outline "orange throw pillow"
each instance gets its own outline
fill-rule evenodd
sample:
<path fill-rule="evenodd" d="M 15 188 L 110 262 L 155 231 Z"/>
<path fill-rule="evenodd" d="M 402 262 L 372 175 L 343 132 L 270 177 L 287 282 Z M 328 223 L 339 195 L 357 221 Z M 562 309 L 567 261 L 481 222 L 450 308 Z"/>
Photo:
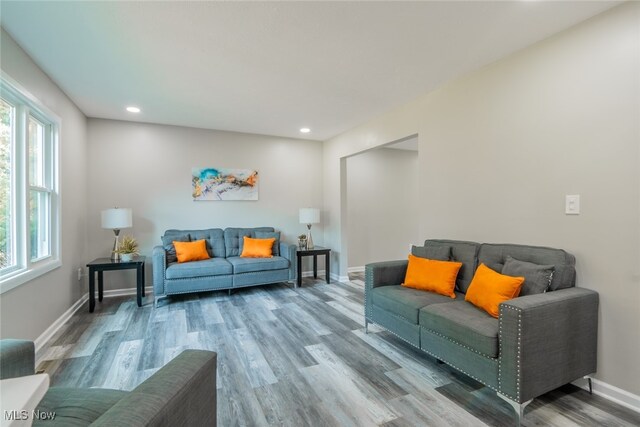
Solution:
<path fill-rule="evenodd" d="M 463 263 L 457 262 L 441 261 L 429 259 L 408 255 L 409 262 L 403 286 L 416 289 L 429 291 L 454 298 L 456 298 L 454 291 L 457 275 Z"/>
<path fill-rule="evenodd" d="M 515 298 L 519 295 L 525 277 L 516 277 L 504 275 L 496 272 L 491 269 L 484 264 L 480 264 L 476 271 L 465 296 L 465 300 L 484 310 L 492 316 L 497 318 L 499 313 L 499 304 L 505 301 Z"/>
<path fill-rule="evenodd" d="M 204 239 L 191 242 L 172 241 L 175 248 L 178 263 L 182 263 L 192 261 L 205 260 L 210 258 L 206 248 L 206 243 Z"/>
<path fill-rule="evenodd" d="M 245 236 L 243 238 L 243 249 L 240 257 L 247 258 L 272 258 L 272 248 L 275 238 L 260 239 L 256 239 Z"/>

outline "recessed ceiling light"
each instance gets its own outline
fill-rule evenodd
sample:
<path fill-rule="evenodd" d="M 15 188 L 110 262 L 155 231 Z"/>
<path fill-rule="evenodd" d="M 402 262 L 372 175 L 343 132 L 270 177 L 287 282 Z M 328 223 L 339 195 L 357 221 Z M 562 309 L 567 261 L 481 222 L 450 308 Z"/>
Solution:
<path fill-rule="evenodd" d="M 305 128 L 301 128 L 300 131 L 302 133 L 309 133 L 311 131 L 310 128 L 309 128 L 303 127 Z"/>
<path fill-rule="evenodd" d="M 135 113 L 139 113 L 141 111 L 140 108 L 134 106 L 125 107 L 127 108 L 125 109 L 129 112 Z"/>

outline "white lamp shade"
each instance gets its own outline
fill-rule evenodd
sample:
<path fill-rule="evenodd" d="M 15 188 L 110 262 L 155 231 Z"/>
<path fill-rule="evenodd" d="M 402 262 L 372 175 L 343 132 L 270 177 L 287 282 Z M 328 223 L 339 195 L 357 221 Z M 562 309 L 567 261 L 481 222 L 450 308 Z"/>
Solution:
<path fill-rule="evenodd" d="M 113 208 L 111 209 L 103 210 L 101 213 L 101 220 L 102 228 L 109 229 L 119 229 L 128 228 L 132 227 L 132 210 L 128 208 Z"/>
<path fill-rule="evenodd" d="M 299 208 L 299 222 L 302 224 L 316 224 L 320 222 L 320 210 L 316 208 Z"/>

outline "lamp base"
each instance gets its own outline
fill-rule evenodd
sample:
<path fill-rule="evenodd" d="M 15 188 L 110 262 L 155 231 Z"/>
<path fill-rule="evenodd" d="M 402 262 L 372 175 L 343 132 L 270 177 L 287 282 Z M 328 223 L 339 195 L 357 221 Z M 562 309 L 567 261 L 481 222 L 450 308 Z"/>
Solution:
<path fill-rule="evenodd" d="M 311 233 L 311 224 L 307 224 L 308 229 L 307 238 L 307 249 L 313 249 L 314 247 L 313 241 Z"/>
<path fill-rule="evenodd" d="M 118 229 L 114 229 L 115 239 L 113 248 L 111 252 L 111 260 L 116 261 L 120 261 L 121 257 L 120 258 L 120 253 L 118 252 L 119 246 L 119 234 L 120 230 Z"/>

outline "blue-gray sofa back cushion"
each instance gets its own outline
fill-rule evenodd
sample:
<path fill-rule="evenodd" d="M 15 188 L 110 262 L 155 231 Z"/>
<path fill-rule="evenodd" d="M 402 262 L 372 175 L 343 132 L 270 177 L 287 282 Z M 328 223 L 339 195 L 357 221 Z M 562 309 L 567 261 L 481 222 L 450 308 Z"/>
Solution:
<path fill-rule="evenodd" d="M 510 256 L 518 260 L 541 265 L 554 265 L 554 273 L 549 290 L 556 290 L 575 286 L 575 280 L 576 276 L 575 267 L 575 257 L 561 249 L 534 246 L 510 244 L 482 244 L 478 256 L 478 262 L 483 263 L 497 272 L 501 272 L 507 257 Z"/>
<path fill-rule="evenodd" d="M 221 229 L 188 230 L 181 230 L 171 229 L 166 231 L 163 237 L 163 242 L 169 236 L 178 236 L 189 235 L 191 241 L 201 240 L 204 239 L 206 243 L 207 250 L 210 257 L 225 257 L 225 244 L 223 230 Z"/>
<path fill-rule="evenodd" d="M 258 227 L 256 228 L 226 228 L 224 231 L 224 241 L 226 252 L 226 257 L 237 256 L 241 254 L 243 243 L 243 237 L 255 238 L 255 231 L 270 232 L 274 232 L 274 227 Z M 193 241 L 193 234 L 191 234 L 192 239 Z"/>
<path fill-rule="evenodd" d="M 425 241 L 425 247 L 430 247 L 434 246 L 441 247 L 443 246 L 451 248 L 451 260 L 459 262 L 463 264 L 458 273 L 456 283 L 456 287 L 458 291 L 465 293 L 475 273 L 477 265 L 477 255 L 480 247 L 479 243 L 473 242 L 450 240 L 429 239 Z"/>

